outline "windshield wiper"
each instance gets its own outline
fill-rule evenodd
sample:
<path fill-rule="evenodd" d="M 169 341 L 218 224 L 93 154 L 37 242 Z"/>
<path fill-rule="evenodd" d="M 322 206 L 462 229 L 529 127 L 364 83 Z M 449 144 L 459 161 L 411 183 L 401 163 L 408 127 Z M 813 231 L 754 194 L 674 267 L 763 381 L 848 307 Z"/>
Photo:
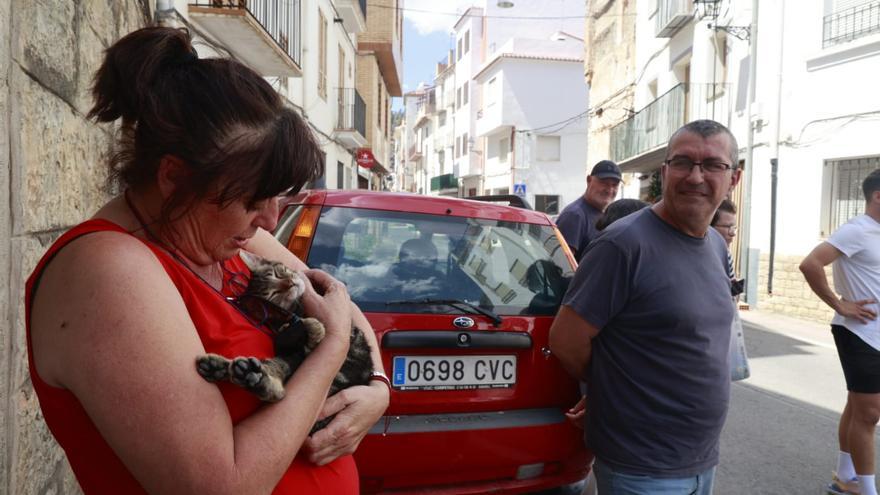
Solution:
<path fill-rule="evenodd" d="M 491 319 L 495 327 L 498 327 L 503 321 L 501 317 L 492 311 L 462 300 L 452 299 L 440 299 L 422 298 L 424 299 L 402 300 L 391 301 L 384 303 L 387 305 L 447 305 L 459 309 L 464 308 L 474 313 L 482 315 Z"/>

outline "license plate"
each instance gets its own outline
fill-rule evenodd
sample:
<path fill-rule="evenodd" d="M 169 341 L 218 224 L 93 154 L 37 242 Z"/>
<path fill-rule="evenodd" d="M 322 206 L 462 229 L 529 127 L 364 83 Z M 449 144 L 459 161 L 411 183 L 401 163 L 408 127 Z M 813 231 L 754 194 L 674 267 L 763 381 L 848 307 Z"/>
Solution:
<path fill-rule="evenodd" d="M 392 382 L 394 387 L 401 390 L 462 390 L 512 387 L 516 382 L 516 355 L 468 355 L 466 356 L 394 356 L 393 361 L 393 371 Z"/>

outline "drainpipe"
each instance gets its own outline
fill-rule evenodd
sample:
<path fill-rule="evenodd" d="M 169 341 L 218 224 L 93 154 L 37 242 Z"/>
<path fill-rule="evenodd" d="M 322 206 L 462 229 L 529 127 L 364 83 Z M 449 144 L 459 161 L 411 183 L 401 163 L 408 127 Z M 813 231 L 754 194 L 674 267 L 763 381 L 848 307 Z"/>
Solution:
<path fill-rule="evenodd" d="M 515 127 L 512 127 L 510 133 L 510 155 L 511 169 L 510 173 L 511 177 L 511 183 L 509 191 L 512 195 L 516 182 L 515 180 L 516 160 L 516 148 L 515 144 L 516 132 Z"/>
<path fill-rule="evenodd" d="M 777 158 L 770 158 L 771 168 L 771 201 L 770 224 L 770 242 L 768 280 L 767 288 L 768 294 L 773 294 L 773 285 L 774 263 L 775 254 L 776 232 L 777 196 L 778 172 L 778 162 Z"/>
<path fill-rule="evenodd" d="M 773 282 L 776 240 L 776 224 L 777 202 L 779 145 L 781 132 L 781 109 L 782 95 L 784 38 L 785 16 L 785 1 L 781 0 L 779 46 L 779 57 L 777 71 L 776 112 L 774 121 L 775 135 L 771 145 L 771 215 L 768 283 L 767 290 L 772 296 L 773 290 Z"/>
<path fill-rule="evenodd" d="M 752 190 L 754 139 L 754 126 L 752 120 L 752 103 L 756 94 L 756 85 L 758 30 L 758 0 L 752 0 L 752 16 L 750 34 L 750 43 L 749 78 L 747 104 L 747 119 L 748 123 L 746 157 L 746 162 L 742 177 L 744 188 L 742 211 L 743 211 L 742 248 L 740 263 L 743 273 L 749 282 L 746 289 L 746 301 L 751 305 L 756 305 L 756 282 L 753 278 L 750 263 L 751 198 Z"/>

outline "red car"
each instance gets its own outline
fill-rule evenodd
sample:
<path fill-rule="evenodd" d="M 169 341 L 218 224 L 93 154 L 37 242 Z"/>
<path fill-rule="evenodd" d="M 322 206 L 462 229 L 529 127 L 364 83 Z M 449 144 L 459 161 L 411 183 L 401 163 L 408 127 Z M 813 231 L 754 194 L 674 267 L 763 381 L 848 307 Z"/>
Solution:
<path fill-rule="evenodd" d="M 582 432 L 567 421 L 563 413 L 579 400 L 578 383 L 567 374 L 548 349 L 548 330 L 576 265 L 552 222 L 544 213 L 480 201 L 391 193 L 322 190 L 302 192 L 286 200 L 275 236 L 311 267 L 324 269 L 346 284 L 353 300 L 366 315 L 377 335 L 386 369 L 394 386 L 388 411 L 361 444 L 356 454 L 363 493 L 524 493 L 570 484 L 586 478 L 592 456 L 583 446 Z"/>

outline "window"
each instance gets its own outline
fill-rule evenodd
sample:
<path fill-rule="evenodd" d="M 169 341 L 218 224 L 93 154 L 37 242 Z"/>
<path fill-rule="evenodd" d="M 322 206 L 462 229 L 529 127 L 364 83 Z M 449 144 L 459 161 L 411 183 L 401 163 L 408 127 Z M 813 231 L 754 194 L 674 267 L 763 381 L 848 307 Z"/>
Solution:
<path fill-rule="evenodd" d="M 537 136 L 537 161 L 560 161 L 560 136 Z"/>
<path fill-rule="evenodd" d="M 868 35 L 880 32 L 880 5 L 877 1 L 855 0 L 825 0 L 825 15 L 823 21 L 823 48 L 849 42 Z"/>
<path fill-rule="evenodd" d="M 437 152 L 438 162 L 438 164 L 440 167 L 442 173 L 445 163 L 445 153 L 442 149 Z"/>
<path fill-rule="evenodd" d="M 466 133 L 462 135 L 462 154 L 463 156 L 467 154 L 468 152 L 468 148 L 469 144 L 468 139 L 468 134 Z"/>
<path fill-rule="evenodd" d="M 327 37 L 328 23 L 323 13 L 319 8 L 318 13 L 319 17 L 318 36 L 318 55 L 319 59 L 317 87 L 319 96 L 326 101 L 327 95 Z"/>
<path fill-rule="evenodd" d="M 559 195 L 543 195 L 535 194 L 535 210 L 543 212 L 550 215 L 559 214 Z"/>
<path fill-rule="evenodd" d="M 459 159 L 460 155 L 460 148 L 461 138 L 456 136 L 455 140 L 454 153 L 454 157 Z"/>
<path fill-rule="evenodd" d="M 462 40 L 460 37 L 457 42 L 457 52 L 456 61 L 460 60 L 462 56 Z"/>
<path fill-rule="evenodd" d="M 337 189 L 345 189 L 344 178 L 344 173 L 345 167 L 343 163 L 337 160 Z"/>
<path fill-rule="evenodd" d="M 468 104 L 469 98 L 469 81 L 465 81 L 463 88 L 462 101 L 462 105 L 464 105 Z"/>
<path fill-rule="evenodd" d="M 438 126 L 441 127 L 446 125 L 446 112 L 447 111 L 443 110 L 438 113 Z"/>
<path fill-rule="evenodd" d="M 462 92 L 460 87 L 456 91 L 456 109 L 459 109 L 461 106 L 461 98 Z"/>
<path fill-rule="evenodd" d="M 874 170 L 880 168 L 880 156 L 853 159 L 827 160 L 824 167 L 824 186 L 822 216 L 822 236 L 829 236 L 850 219 L 864 212 L 865 201 L 861 186 L 863 181 L 868 174 Z"/>
<path fill-rule="evenodd" d="M 486 88 L 485 99 L 486 103 L 487 101 L 487 106 L 492 106 L 495 102 L 495 95 L 496 81 L 497 77 L 494 77 L 488 81 Z"/>
<path fill-rule="evenodd" d="M 470 34 L 469 30 L 465 32 L 464 39 L 464 52 L 466 55 L 469 51 Z"/>
<path fill-rule="evenodd" d="M 508 156 L 510 145 L 510 139 L 505 137 L 499 140 L 498 144 L 499 148 L 498 156 L 500 162 L 505 163 L 508 161 Z"/>
<path fill-rule="evenodd" d="M 475 188 L 469 188 L 468 190 L 467 197 L 473 197 L 477 195 L 477 189 Z"/>

